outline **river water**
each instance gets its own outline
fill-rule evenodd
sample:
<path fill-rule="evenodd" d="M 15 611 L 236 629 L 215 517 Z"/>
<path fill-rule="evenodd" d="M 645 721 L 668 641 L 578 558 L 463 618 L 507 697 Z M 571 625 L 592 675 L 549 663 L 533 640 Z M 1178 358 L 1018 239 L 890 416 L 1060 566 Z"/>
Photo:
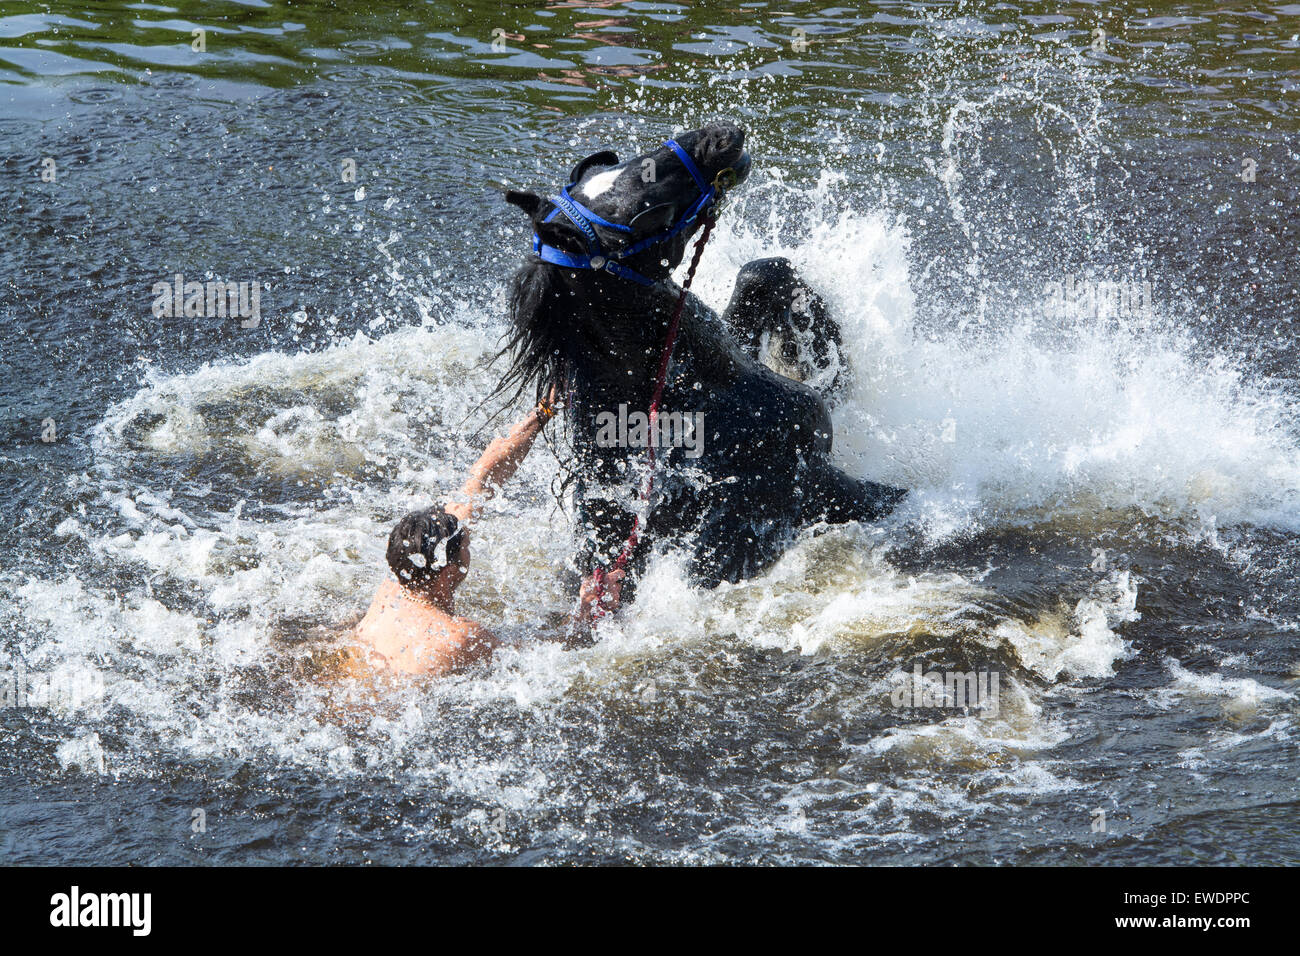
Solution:
<path fill-rule="evenodd" d="M 11 863 L 1298 863 L 1300 388 L 1294 371 L 1300 235 L 1300 5 L 1189 3 L 604 3 L 188 2 L 5 4 L 0 21 L 0 704 L 0 861 Z M 507 281 L 529 247 L 527 224 L 496 187 L 557 189 L 576 159 L 607 145 L 626 157 L 718 116 L 743 124 L 755 165 L 705 252 L 696 291 L 721 308 L 741 263 L 786 254 L 829 302 L 843 329 L 854 385 L 835 410 L 837 460 L 852 472 L 913 490 L 887 522 L 804 535 L 766 575 L 714 591 L 693 590 L 672 553 L 655 559 L 635 602 L 581 652 L 538 639 L 560 631 L 571 518 L 551 494 L 557 458 L 541 443 L 481 524 L 460 606 L 510 643 L 490 665 L 442 681 L 392 681 L 345 664 L 350 632 L 384 574 L 383 543 L 397 516 L 455 488 L 488 438 Z M 175 278 L 257 283 L 256 317 L 156 315 L 154 285 Z M 996 677 L 996 695 L 966 708 L 901 695 L 915 672 Z"/>

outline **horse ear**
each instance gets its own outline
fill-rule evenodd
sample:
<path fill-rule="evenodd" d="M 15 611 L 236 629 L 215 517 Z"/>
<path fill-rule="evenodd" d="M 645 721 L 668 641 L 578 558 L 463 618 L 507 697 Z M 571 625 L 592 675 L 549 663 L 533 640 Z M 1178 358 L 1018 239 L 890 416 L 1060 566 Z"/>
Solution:
<path fill-rule="evenodd" d="M 569 180 L 570 184 L 577 183 L 588 168 L 595 165 L 604 166 L 612 166 L 618 164 L 618 157 L 613 151 L 605 150 L 593 154 L 579 162 L 572 171 Z"/>
<path fill-rule="evenodd" d="M 536 216 L 544 201 L 535 193 L 515 190 L 507 190 L 505 194 L 506 201 L 520 208 L 531 218 Z"/>
<path fill-rule="evenodd" d="M 639 213 L 631 219 L 629 225 L 635 235 L 649 235 L 667 230 L 673 223 L 675 219 L 675 205 L 671 202 L 656 205 Z"/>
<path fill-rule="evenodd" d="M 536 233 L 542 243 L 564 251 L 584 255 L 587 251 L 587 238 L 575 225 L 565 219 L 557 219 L 549 222 L 536 223 Z"/>

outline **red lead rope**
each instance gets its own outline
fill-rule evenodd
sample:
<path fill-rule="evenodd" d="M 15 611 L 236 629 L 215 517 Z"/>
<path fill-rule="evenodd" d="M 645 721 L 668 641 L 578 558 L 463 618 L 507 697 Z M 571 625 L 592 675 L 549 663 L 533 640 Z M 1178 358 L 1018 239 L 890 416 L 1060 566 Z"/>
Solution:
<path fill-rule="evenodd" d="M 654 391 L 648 413 L 647 473 L 640 495 L 640 502 L 648 502 L 653 489 L 655 465 L 655 444 L 653 440 L 668 369 L 674 349 L 685 301 L 696 271 L 705 244 L 710 235 L 715 219 L 711 216 L 706 216 L 701 234 L 695 245 L 692 260 L 667 332 Z M 612 570 L 623 570 L 639 540 L 640 516 L 634 513 L 632 529 L 626 542 L 612 566 Z M 605 612 L 600 603 L 604 595 L 607 571 L 598 566 L 593 573 L 595 588 L 592 610 L 593 625 Z"/>

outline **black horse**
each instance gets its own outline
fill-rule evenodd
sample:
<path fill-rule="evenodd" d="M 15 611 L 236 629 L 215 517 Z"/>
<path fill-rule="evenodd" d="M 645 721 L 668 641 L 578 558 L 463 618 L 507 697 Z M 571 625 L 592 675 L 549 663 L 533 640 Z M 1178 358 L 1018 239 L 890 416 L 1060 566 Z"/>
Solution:
<path fill-rule="evenodd" d="M 502 354 L 510 360 L 500 389 L 517 391 L 533 385 L 539 398 L 554 384 L 566 398 L 564 418 L 574 453 L 568 464 L 582 539 L 577 564 L 582 574 L 608 565 L 622 549 L 632 526 L 646 453 L 642 432 L 621 425 L 649 407 L 668 329 L 681 290 L 669 276 L 727 189 L 745 180 L 750 166 L 742 130 L 730 122 L 715 122 L 620 164 L 613 152 L 599 152 L 577 163 L 567 188 L 549 201 L 527 192 L 509 191 L 506 198 L 533 218 L 534 253 L 515 275 L 509 302 L 511 326 Z M 706 587 L 755 575 L 777 559 L 797 528 L 820 522 L 873 521 L 888 513 L 906 492 L 849 476 L 829 463 L 833 431 L 824 394 L 764 366 L 760 355 L 779 339 L 784 360 L 832 393 L 841 382 L 839 330 L 819 297 L 783 258 L 753 261 L 741 268 L 730 304 L 721 317 L 688 293 L 663 397 L 661 419 L 680 431 L 662 429 L 652 506 L 630 564 L 633 580 L 657 541 L 687 549 L 692 579 Z"/>

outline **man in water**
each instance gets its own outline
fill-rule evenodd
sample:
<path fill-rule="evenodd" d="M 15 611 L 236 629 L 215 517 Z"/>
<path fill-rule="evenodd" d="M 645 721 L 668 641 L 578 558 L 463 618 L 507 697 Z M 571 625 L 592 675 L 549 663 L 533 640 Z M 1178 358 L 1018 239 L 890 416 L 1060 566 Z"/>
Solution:
<path fill-rule="evenodd" d="M 513 475 L 554 410 L 554 391 L 504 437 L 495 439 L 473 467 L 457 503 L 412 512 L 400 519 L 390 535 L 386 559 L 397 580 L 387 579 L 380 586 L 367 613 L 358 626 L 357 637 L 371 648 L 372 662 L 403 673 L 441 675 L 459 670 L 490 656 L 500 642 L 482 625 L 455 614 L 454 592 L 466 576 L 470 563 L 470 525 L 487 499 Z M 584 637 L 588 634 L 598 590 L 589 578 L 583 585 L 571 630 Z M 622 572 L 611 573 L 601 607 L 610 610 L 617 608 Z"/>

